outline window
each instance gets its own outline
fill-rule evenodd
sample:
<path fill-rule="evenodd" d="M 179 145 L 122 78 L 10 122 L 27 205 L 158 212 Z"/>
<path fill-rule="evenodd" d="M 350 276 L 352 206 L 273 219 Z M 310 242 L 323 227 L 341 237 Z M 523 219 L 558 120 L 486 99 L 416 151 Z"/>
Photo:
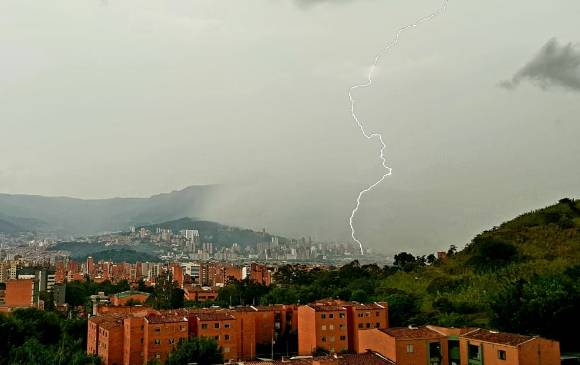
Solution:
<path fill-rule="evenodd" d="M 408 354 L 409 353 L 413 353 L 414 351 L 413 345 L 412 344 L 408 344 L 406 348 Z"/>
<path fill-rule="evenodd" d="M 168 340 L 169 344 L 174 344 L 175 343 L 175 339 L 172 338 Z"/>
<path fill-rule="evenodd" d="M 329 314 L 329 318 L 332 319 L 334 318 L 334 314 L 330 313 L 332 314 Z"/>
<path fill-rule="evenodd" d="M 502 360 L 506 360 L 507 358 L 507 356 L 506 351 L 502 350 L 498 350 L 498 359 Z"/>
<path fill-rule="evenodd" d="M 345 314 L 343 313 L 339 313 L 339 317 L 340 319 L 344 319 L 345 318 Z"/>
<path fill-rule="evenodd" d="M 332 324 L 329 325 L 329 330 L 334 330 L 334 325 Z"/>
<path fill-rule="evenodd" d="M 325 331 L 326 329 L 326 325 L 322 325 L 321 328 L 321 330 Z"/>
<path fill-rule="evenodd" d="M 339 329 L 343 330 L 344 329 L 344 325 L 343 324 L 339 324 Z"/>
<path fill-rule="evenodd" d="M 331 342 L 335 342 L 335 337 L 334 336 L 330 336 L 329 341 Z"/>
<path fill-rule="evenodd" d="M 224 347 L 224 353 L 229 353 L 230 352 L 230 348 L 228 347 Z"/>
<path fill-rule="evenodd" d="M 379 328 L 380 327 L 380 323 L 378 321 L 375 325 L 375 328 Z"/>
<path fill-rule="evenodd" d="M 363 323 L 359 323 L 358 326 L 359 329 L 363 329 L 364 327 Z"/>
<path fill-rule="evenodd" d="M 158 359 L 160 359 L 161 355 L 158 353 L 154 356 Z"/>
<path fill-rule="evenodd" d="M 358 317 L 361 318 L 363 317 L 363 313 L 358 313 Z"/>
<path fill-rule="evenodd" d="M 367 329 L 371 327 L 371 324 L 370 323 L 366 323 L 366 327 Z"/>
<path fill-rule="evenodd" d="M 230 323 L 224 323 L 224 328 L 230 328 L 231 324 L 230 326 Z"/>
<path fill-rule="evenodd" d="M 342 335 L 341 337 L 340 335 L 340 340 L 343 341 L 347 340 L 346 339 L 346 336 Z"/>
<path fill-rule="evenodd" d="M 324 336 L 322 336 L 321 340 L 322 342 L 326 342 L 326 337 Z"/>
<path fill-rule="evenodd" d="M 142 345 L 144 342 L 144 338 L 143 339 L 142 337 L 140 341 Z"/>
<path fill-rule="evenodd" d="M 321 316 L 322 319 L 326 319 L 326 314 L 322 313 Z"/>
<path fill-rule="evenodd" d="M 203 329 L 207 329 L 208 328 L 208 324 L 205 323 L 201 325 L 202 330 Z"/>
<path fill-rule="evenodd" d="M 156 327 L 155 330 L 155 332 L 160 332 L 160 327 Z"/>
<path fill-rule="evenodd" d="M 214 323 L 214 328 L 219 329 L 220 328 L 220 324 L 218 323 Z"/>
<path fill-rule="evenodd" d="M 160 344 L 160 339 L 156 339 L 153 341 L 155 342 L 153 343 L 157 345 Z"/>
<path fill-rule="evenodd" d="M 376 317 L 377 316 L 380 316 L 380 312 L 376 311 L 378 312 L 375 312 Z"/>
<path fill-rule="evenodd" d="M 226 334 L 225 336 L 224 334 L 224 340 L 226 340 L 226 341 L 230 339 L 230 335 Z"/>
<path fill-rule="evenodd" d="M 219 336 L 214 336 L 214 339 L 217 341 L 219 341 Z"/>
<path fill-rule="evenodd" d="M 477 345 L 468 344 L 468 358 L 474 360 L 480 360 L 481 356 L 480 355 L 480 347 Z"/>

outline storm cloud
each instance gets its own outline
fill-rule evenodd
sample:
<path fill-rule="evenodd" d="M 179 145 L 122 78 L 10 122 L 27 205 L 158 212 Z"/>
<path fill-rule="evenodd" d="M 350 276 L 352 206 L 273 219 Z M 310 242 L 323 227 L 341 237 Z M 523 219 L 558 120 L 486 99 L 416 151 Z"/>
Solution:
<path fill-rule="evenodd" d="M 500 86 L 509 89 L 514 89 L 518 87 L 522 81 L 528 80 L 539 87 L 545 90 L 554 87 L 560 87 L 574 91 L 580 91 L 580 50 L 571 43 L 560 45 L 556 38 L 552 38 L 544 45 L 534 58 L 515 74 L 511 80 L 501 81 Z"/>

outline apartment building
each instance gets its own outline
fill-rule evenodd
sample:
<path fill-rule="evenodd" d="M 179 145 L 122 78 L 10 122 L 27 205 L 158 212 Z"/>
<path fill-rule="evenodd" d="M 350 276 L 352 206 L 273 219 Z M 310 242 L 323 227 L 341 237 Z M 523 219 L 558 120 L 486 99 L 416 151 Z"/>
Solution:
<path fill-rule="evenodd" d="M 529 336 L 488 330 L 486 329 L 475 329 L 459 336 L 459 341 L 461 357 L 461 364 L 478 365 L 560 365 L 560 351 L 559 342 L 535 336 Z"/>
<path fill-rule="evenodd" d="M 194 286 L 190 285 L 186 285 L 184 288 L 184 294 L 185 300 L 197 302 L 215 301 L 218 296 L 218 292 L 215 288 Z"/>
<path fill-rule="evenodd" d="M 189 338 L 188 323 L 188 319 L 182 315 L 178 314 L 164 313 L 151 313 L 144 317 L 143 342 L 143 355 L 145 362 L 154 359 L 158 359 L 161 363 L 165 362 L 170 352 L 176 347 L 179 340 Z"/>
<path fill-rule="evenodd" d="M 374 328 L 384 329 L 388 328 L 388 303 L 377 303 L 367 304 L 353 303 L 336 300 L 330 300 L 298 307 L 297 325 L 299 334 L 298 343 L 298 351 L 300 355 L 309 355 L 317 349 L 322 349 L 332 353 L 345 351 L 356 352 L 359 340 L 359 331 Z"/>
<path fill-rule="evenodd" d="M 416 327 L 410 326 L 384 329 L 372 329 L 360 331 L 357 352 L 362 353 L 373 351 L 379 353 L 397 365 L 415 365 L 419 364 L 436 365 L 558 365 L 560 360 L 559 343 L 537 337 L 504 333 L 481 329 L 465 328 L 448 328 L 436 326 L 422 326 Z"/>
<path fill-rule="evenodd" d="M 388 304 L 384 302 L 367 304 L 353 303 L 348 303 L 343 306 L 347 309 L 348 348 L 350 352 L 356 352 L 358 347 L 359 337 L 359 332 L 366 329 L 377 328 L 384 329 L 388 328 Z"/>
<path fill-rule="evenodd" d="M 223 350 L 225 361 L 236 360 L 243 357 L 240 353 L 240 347 L 242 335 L 239 320 L 231 314 L 224 311 L 220 312 L 204 312 L 196 313 L 190 317 L 190 323 L 192 330 L 191 335 L 201 337 L 213 338 Z"/>
<path fill-rule="evenodd" d="M 37 285 L 35 279 L 10 279 L 6 281 L 4 305 L 9 308 L 19 308 L 32 307 L 36 305 L 38 300 L 38 296 Z"/>
<path fill-rule="evenodd" d="M 298 349 L 299 355 L 310 355 L 318 349 L 323 349 L 332 353 L 342 352 L 348 350 L 348 333 L 347 310 L 344 306 L 334 303 L 316 303 L 298 307 Z"/>
<path fill-rule="evenodd" d="M 99 325 L 99 329 L 98 353 L 102 360 L 102 365 L 121 365 L 123 361 L 124 321 L 122 317 L 115 320 L 106 321 Z"/>
<path fill-rule="evenodd" d="M 143 365 L 145 361 L 144 353 L 145 337 L 145 314 L 141 315 L 127 315 L 124 319 L 123 355 L 123 365 Z"/>

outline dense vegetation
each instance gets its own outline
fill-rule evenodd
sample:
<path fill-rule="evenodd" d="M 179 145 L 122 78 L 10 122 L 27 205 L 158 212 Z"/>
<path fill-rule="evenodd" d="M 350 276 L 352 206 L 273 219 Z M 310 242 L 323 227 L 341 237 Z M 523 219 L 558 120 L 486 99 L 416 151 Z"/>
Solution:
<path fill-rule="evenodd" d="M 202 337 L 194 337 L 187 340 L 183 340 L 178 343 L 177 347 L 170 355 L 164 365 L 186 365 L 194 363 L 200 365 L 222 364 L 224 361 L 222 350 L 214 339 Z"/>
<path fill-rule="evenodd" d="M 87 321 L 82 319 L 66 319 L 59 314 L 48 311 L 41 311 L 34 309 L 19 309 L 8 315 L 0 314 L 0 332 L 1 336 L 0 347 L 0 365 L 51 365 L 60 364 L 64 365 L 99 364 L 100 359 L 85 354 L 86 346 Z"/>
<path fill-rule="evenodd" d="M 450 326 L 480 326 L 518 333 L 537 334 L 561 341 L 562 350 L 580 350 L 574 333 L 580 324 L 580 211 L 578 202 L 563 198 L 558 204 L 541 210 L 528 213 L 483 233 L 474 238 L 464 249 L 458 252 L 454 246 L 450 247 L 446 259 L 439 260 L 433 255 L 416 257 L 409 253 L 396 254 L 394 266 L 360 265 L 356 261 L 342 267 L 331 270 L 316 269 L 307 271 L 299 265 L 282 267 L 276 274 L 277 287 L 268 288 L 248 282 L 233 282 L 219 291 L 218 305 L 236 304 L 305 303 L 324 298 L 337 298 L 362 302 L 371 301 L 385 301 L 389 302 L 391 326 L 429 323 Z"/>
<path fill-rule="evenodd" d="M 137 245 L 123 245 L 107 246 L 103 243 L 95 242 L 60 242 L 49 249 L 54 250 L 62 250 L 70 252 L 71 259 L 83 261 L 89 256 L 93 257 L 95 261 L 102 260 L 112 260 L 115 262 L 128 262 L 133 263 L 137 261 L 146 262 L 157 262 L 161 260 L 154 254 L 155 247 L 152 244 L 144 243 Z"/>
<path fill-rule="evenodd" d="M 139 252 L 132 249 L 124 248 L 116 248 L 107 250 L 96 252 L 90 255 L 95 261 L 106 260 L 104 261 L 121 262 L 133 263 L 140 262 L 156 262 L 160 261 L 159 257 L 143 252 Z M 77 259 L 84 261 L 89 255 Z"/>

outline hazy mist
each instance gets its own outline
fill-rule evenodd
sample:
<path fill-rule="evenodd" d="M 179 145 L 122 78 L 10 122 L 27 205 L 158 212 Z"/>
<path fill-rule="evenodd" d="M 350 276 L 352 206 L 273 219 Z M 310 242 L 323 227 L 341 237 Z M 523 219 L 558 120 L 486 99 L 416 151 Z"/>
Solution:
<path fill-rule="evenodd" d="M 363 138 L 351 119 L 347 94 L 349 86 L 362 82 L 374 57 L 398 28 L 438 9 L 440 0 L 354 1 L 258 0 L 254 1 L 64 0 L 49 1 L 8 0 L 0 2 L 0 192 L 93 198 L 147 196 L 196 184 L 223 184 L 226 191 L 203 212 L 206 218 L 293 236 L 310 236 L 323 240 L 349 240 L 348 218 L 358 192 L 381 176 L 378 145 Z M 380 63 L 374 87 L 356 92 L 358 112 L 370 130 L 383 132 L 393 175 L 364 199 L 355 221 L 359 238 L 369 247 L 390 253 L 402 249 L 423 253 L 468 241 L 473 235 L 526 210 L 539 208 L 566 196 L 580 196 L 579 94 L 565 90 L 576 89 L 578 64 L 563 60 L 564 56 L 579 59 L 572 45 L 580 41 L 577 25 L 580 3 L 574 0 L 552 2 L 451 0 L 446 14 L 405 34 L 397 47 Z M 561 86 L 543 91 L 528 80 Z M 498 80 L 507 79 L 513 90 L 497 87 Z M 533 66 L 553 53 L 546 67 Z"/>

